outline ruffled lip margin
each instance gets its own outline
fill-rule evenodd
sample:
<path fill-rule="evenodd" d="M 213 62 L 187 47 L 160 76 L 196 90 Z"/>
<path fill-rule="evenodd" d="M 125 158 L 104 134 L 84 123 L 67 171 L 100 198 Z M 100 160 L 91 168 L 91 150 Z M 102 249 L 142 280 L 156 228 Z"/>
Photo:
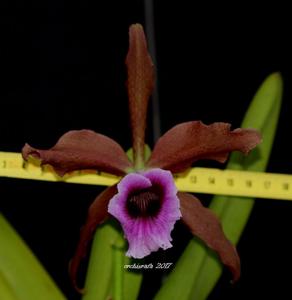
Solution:
<path fill-rule="evenodd" d="M 177 190 L 171 172 L 160 169 L 153 169 L 145 172 L 132 173 L 124 177 L 117 186 L 118 192 L 109 202 L 108 211 L 113 216 L 118 219 L 122 226 L 125 236 L 129 243 L 129 248 L 126 255 L 135 258 L 142 258 L 150 254 L 151 252 L 156 251 L 160 248 L 165 249 L 172 247 L 171 243 L 172 239 L 170 234 L 174 226 L 175 222 L 181 218 L 181 213 L 179 207 L 179 200 L 177 196 Z M 128 210 L 127 205 L 128 197 L 133 191 L 149 189 L 154 186 L 159 186 L 161 193 L 161 206 L 159 211 L 156 216 L 142 217 L 132 217 Z"/>

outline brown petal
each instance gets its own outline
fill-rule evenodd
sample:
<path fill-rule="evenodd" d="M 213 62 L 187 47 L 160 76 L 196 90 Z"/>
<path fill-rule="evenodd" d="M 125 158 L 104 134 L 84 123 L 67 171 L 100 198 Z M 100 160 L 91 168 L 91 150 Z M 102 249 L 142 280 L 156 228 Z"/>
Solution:
<path fill-rule="evenodd" d="M 83 292 L 83 290 L 79 288 L 77 283 L 77 279 L 76 279 L 79 266 L 81 261 L 86 254 L 87 247 L 88 243 L 92 238 L 97 226 L 104 222 L 109 216 L 107 211 L 109 202 L 112 197 L 117 193 L 116 185 L 113 186 L 106 189 L 99 195 L 97 197 L 92 204 L 89 209 L 87 219 L 85 224 L 81 230 L 79 242 L 74 256 L 71 261 L 69 267 L 69 271 L 70 277 L 75 289 L 80 292 Z"/>
<path fill-rule="evenodd" d="M 90 130 L 80 130 L 78 131 L 70 131 L 63 135 L 58 141 L 55 146 L 48 150 L 40 150 L 33 148 L 27 144 L 23 147 L 22 152 L 23 158 L 27 161 L 29 154 L 41 160 L 41 164 L 48 164 L 52 165 L 57 173 L 61 176 L 68 172 L 76 170 L 93 169 L 110 173 L 117 175 L 122 175 L 126 173 L 127 168 L 131 168 L 132 166 L 121 146 L 113 140 L 103 135 L 94 132 Z"/>
<path fill-rule="evenodd" d="M 261 142 L 261 136 L 256 130 L 250 129 L 241 129 L 239 128 L 232 131 L 230 129 L 231 125 L 227 123 L 214 123 L 210 125 L 206 125 L 199 121 L 182 123 L 172 128 L 161 137 L 156 144 L 149 160 L 146 165 L 149 167 L 157 167 L 169 170 L 173 172 L 180 172 L 191 166 L 193 162 L 202 159 L 209 159 L 216 160 L 220 162 L 225 162 L 228 157 L 229 152 L 234 151 L 240 151 L 246 154 L 258 144 Z"/>
<path fill-rule="evenodd" d="M 182 217 L 182 221 L 186 224 L 192 233 L 192 234 L 196 236 L 206 243 L 208 247 L 217 252 L 223 264 L 229 268 L 233 275 L 233 282 L 237 281 L 240 276 L 240 260 L 237 252 L 235 247 L 228 241 L 224 234 L 220 223 L 218 219 L 212 211 L 204 207 L 198 199 L 192 195 L 185 193 L 178 192 L 178 196 L 180 201 Z"/>
<path fill-rule="evenodd" d="M 144 146 L 146 121 L 148 101 L 153 89 L 154 83 L 154 73 L 152 61 L 148 53 L 146 39 L 144 34 L 143 27 L 139 24 L 135 24 L 130 27 L 129 34 L 129 49 L 126 60 L 126 64 L 128 73 L 127 87 L 128 89 L 129 105 L 132 131 L 133 147 L 134 159 L 135 165 L 139 167 L 144 161 Z"/>

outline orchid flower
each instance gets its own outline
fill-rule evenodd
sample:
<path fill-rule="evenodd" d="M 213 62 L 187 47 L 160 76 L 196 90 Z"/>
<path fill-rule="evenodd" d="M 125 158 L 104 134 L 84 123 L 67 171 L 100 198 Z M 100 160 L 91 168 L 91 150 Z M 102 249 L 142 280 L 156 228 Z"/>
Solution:
<path fill-rule="evenodd" d="M 128 75 L 127 84 L 132 131 L 133 151 L 133 161 L 130 161 L 120 145 L 108 137 L 89 130 L 70 131 L 63 135 L 50 150 L 38 150 L 26 144 L 22 151 L 25 160 L 32 156 L 40 160 L 42 164 L 50 164 L 60 177 L 69 172 L 77 170 L 92 169 L 109 173 L 119 176 L 123 176 L 119 183 L 104 190 L 95 200 L 89 208 L 87 220 L 81 231 L 78 247 L 70 265 L 70 273 L 73 284 L 77 288 L 76 277 L 79 264 L 86 252 L 87 245 L 97 227 L 112 216 L 120 222 L 129 246 L 126 255 L 136 258 L 142 258 L 159 249 L 167 249 L 171 247 L 171 232 L 176 222 L 181 219 L 191 232 L 217 253 L 223 263 L 231 270 L 234 282 L 240 277 L 240 261 L 237 251 L 225 236 L 218 219 L 209 209 L 205 208 L 195 196 L 177 191 L 172 174 L 185 171 L 197 160 L 206 159 L 225 162 L 230 151 L 240 151 L 246 154 L 261 141 L 260 133 L 252 129 L 239 129 L 231 130 L 231 125 L 226 123 L 214 123 L 210 125 L 205 125 L 199 121 L 188 122 L 177 125 L 165 133 L 155 145 L 149 159 L 145 160 L 145 132 L 148 101 L 154 87 L 154 70 L 152 62 L 147 50 L 147 45 L 142 26 L 136 23 L 130 27 L 129 34 L 130 40 L 126 63 Z"/>

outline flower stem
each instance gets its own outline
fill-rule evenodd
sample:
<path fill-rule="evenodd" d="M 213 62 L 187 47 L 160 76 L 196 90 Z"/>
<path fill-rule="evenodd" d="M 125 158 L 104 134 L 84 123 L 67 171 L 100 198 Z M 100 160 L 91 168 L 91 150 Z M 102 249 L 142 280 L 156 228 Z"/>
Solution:
<path fill-rule="evenodd" d="M 103 300 L 107 299 L 120 300 L 124 299 L 129 300 L 136 300 L 138 296 L 139 291 L 142 280 L 142 272 L 133 272 L 128 269 L 124 269 L 124 264 L 130 264 L 131 262 L 129 258 L 125 256 L 125 241 L 120 232 L 112 224 L 108 223 L 98 228 L 95 234 L 91 250 L 90 259 L 86 277 L 85 290 L 82 300 Z"/>
<path fill-rule="evenodd" d="M 113 288 L 113 299 L 116 300 L 123 300 L 123 279 L 124 271 L 123 273 L 124 255 L 125 245 L 124 241 L 120 235 L 113 246 L 113 277 L 114 281 Z"/>
<path fill-rule="evenodd" d="M 161 135 L 161 127 L 160 114 L 159 97 L 158 88 L 159 84 L 158 71 L 159 70 L 158 65 L 156 51 L 156 39 L 155 32 L 154 7 L 153 0 L 144 0 L 145 25 L 145 28 L 148 41 L 148 46 L 149 50 L 154 66 L 156 66 L 156 70 L 155 74 L 156 76 L 156 83 L 152 95 L 152 113 L 153 135 L 153 140 L 155 144 Z"/>
<path fill-rule="evenodd" d="M 81 300 L 104 300 L 112 297 L 112 293 L 111 289 L 113 263 L 112 246 L 117 238 L 118 233 L 110 224 L 106 224 L 97 229 L 95 234 L 91 249 L 90 259 L 87 272 L 85 286 L 85 292 Z"/>

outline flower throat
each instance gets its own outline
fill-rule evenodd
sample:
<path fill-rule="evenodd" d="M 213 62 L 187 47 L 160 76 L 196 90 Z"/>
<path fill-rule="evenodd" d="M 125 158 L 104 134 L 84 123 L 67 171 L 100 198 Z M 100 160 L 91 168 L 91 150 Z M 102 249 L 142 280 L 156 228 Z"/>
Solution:
<path fill-rule="evenodd" d="M 155 217 L 158 213 L 161 207 L 161 200 L 160 193 L 156 190 L 158 189 L 151 188 L 147 189 L 144 189 L 136 191 L 129 195 L 129 197 L 127 200 L 127 209 L 129 213 L 132 217 Z"/>

